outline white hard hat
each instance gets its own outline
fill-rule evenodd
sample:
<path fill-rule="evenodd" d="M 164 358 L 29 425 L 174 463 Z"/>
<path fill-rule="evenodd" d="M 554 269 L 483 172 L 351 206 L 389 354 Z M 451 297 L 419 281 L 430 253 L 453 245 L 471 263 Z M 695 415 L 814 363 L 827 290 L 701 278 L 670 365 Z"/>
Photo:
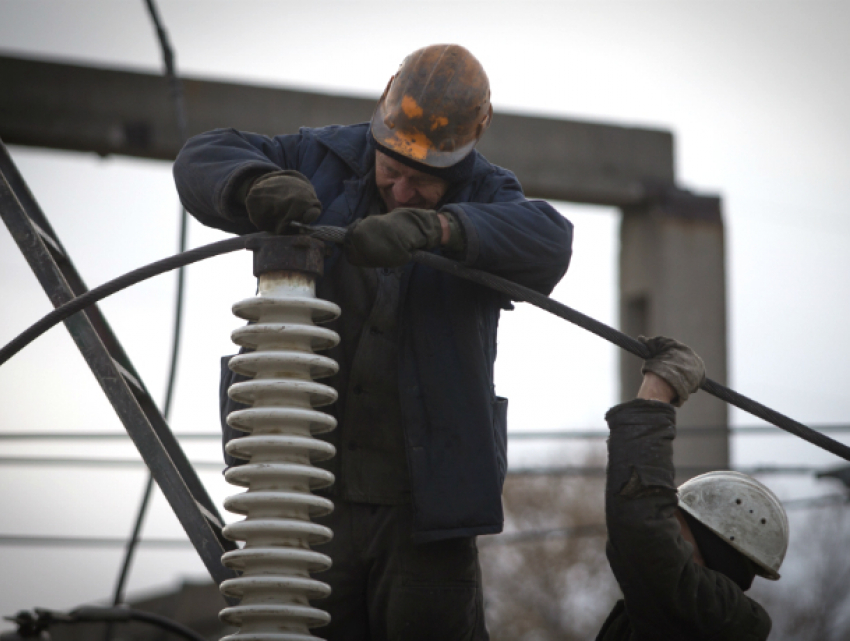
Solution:
<path fill-rule="evenodd" d="M 755 563 L 759 575 L 772 580 L 779 579 L 778 570 L 782 563 L 787 549 L 789 537 L 789 526 L 786 512 L 773 492 L 754 478 L 741 473 L 730 471 L 717 471 L 696 476 L 678 487 L 679 507 L 708 528 L 731 546 Z"/>

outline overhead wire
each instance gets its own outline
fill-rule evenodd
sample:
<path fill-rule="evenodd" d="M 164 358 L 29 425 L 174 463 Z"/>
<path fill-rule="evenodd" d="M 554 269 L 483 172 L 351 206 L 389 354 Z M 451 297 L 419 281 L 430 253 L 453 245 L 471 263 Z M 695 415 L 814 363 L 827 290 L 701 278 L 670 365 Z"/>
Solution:
<path fill-rule="evenodd" d="M 182 84 L 176 73 L 174 52 L 156 6 L 154 0 L 144 0 L 155 29 L 163 58 L 165 74 L 168 81 L 181 143 L 188 139 L 187 123 L 183 95 Z M 185 285 L 185 265 L 177 268 L 177 284 L 171 350 L 166 390 L 162 408 L 162 414 L 167 424 L 170 417 L 176 379 L 182 332 Z M 123 600 L 123 596 L 131 565 L 153 489 L 153 475 L 149 471 L 132 531 L 128 540 L 126 550 L 113 595 L 113 605 L 118 606 Z M 179 223 L 179 253 L 185 252 L 187 244 L 188 220 L 187 210 L 181 204 Z"/>
<path fill-rule="evenodd" d="M 129 441 L 131 437 L 125 432 L 4 432 L 0 431 L 0 441 L 57 440 L 120 440 Z M 761 426 L 696 426 L 680 427 L 676 439 L 710 436 L 720 432 L 727 432 L 733 436 L 794 436 L 771 425 Z M 508 440 L 594 440 L 607 438 L 610 432 L 606 429 L 594 429 L 582 430 L 561 429 L 541 431 L 511 431 L 507 433 Z M 221 432 L 184 432 L 173 434 L 179 440 L 221 440 Z M 811 425 L 811 428 L 823 433 L 850 433 L 850 424 Z"/>
<path fill-rule="evenodd" d="M 607 531 L 605 524 L 597 523 L 566 527 L 505 532 L 493 536 L 479 537 L 477 546 L 507 545 L 559 538 L 595 536 L 605 535 Z M 106 548 L 123 546 L 125 539 L 118 537 L 58 536 L 20 534 L 16 535 L 0 535 L 0 546 L 31 547 L 65 547 Z M 850 496 L 846 494 L 826 494 L 821 496 L 791 499 L 781 502 L 785 510 L 797 510 L 850 505 Z M 177 549 L 190 547 L 190 542 L 186 539 L 148 538 L 140 541 L 140 545 L 160 549 Z"/>
<path fill-rule="evenodd" d="M 607 528 L 603 523 L 576 526 L 508 532 L 504 532 L 496 536 L 478 538 L 478 547 L 500 546 L 553 540 L 564 538 L 599 536 L 607 536 Z M 825 496 L 786 500 L 781 503 L 786 510 L 808 509 L 846 505 L 850 504 L 850 497 L 845 494 L 829 494 Z"/>
<path fill-rule="evenodd" d="M 138 468 L 144 466 L 144 461 L 140 459 L 96 457 L 50 457 L 19 455 L 17 456 L 0 456 L 0 466 L 45 466 L 103 468 L 107 467 L 118 468 Z M 606 468 L 601 466 L 543 466 L 513 467 L 509 466 L 506 471 L 508 476 L 557 476 L 590 477 L 603 478 L 606 473 Z M 795 465 L 754 465 L 725 468 L 752 476 L 775 475 L 822 475 L 836 472 L 834 467 Z M 716 471 L 717 467 L 694 466 L 677 466 L 677 472 L 689 476 L 693 476 L 710 471 Z M 197 469 L 221 472 L 225 464 L 219 461 L 193 461 L 192 466 Z"/>

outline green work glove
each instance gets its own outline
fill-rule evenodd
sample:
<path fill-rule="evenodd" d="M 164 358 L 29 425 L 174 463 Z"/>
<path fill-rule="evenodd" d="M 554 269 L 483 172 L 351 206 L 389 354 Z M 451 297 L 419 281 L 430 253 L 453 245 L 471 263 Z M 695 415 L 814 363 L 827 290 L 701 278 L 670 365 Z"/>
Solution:
<path fill-rule="evenodd" d="M 705 379 L 705 366 L 703 361 L 690 347 L 673 339 L 661 336 L 650 338 L 639 336 L 638 340 L 649 348 L 651 356 L 644 362 L 642 373 L 652 372 L 669 384 L 677 394 L 677 398 L 672 401 L 673 406 L 680 407 L 688 399 L 689 395 L 696 392 Z"/>
<path fill-rule="evenodd" d="M 305 176 L 295 170 L 282 170 L 263 175 L 254 181 L 247 193 L 245 204 L 250 221 L 259 229 L 277 234 L 285 234 L 291 221 L 309 224 L 315 221 L 321 213 L 321 204 L 311 183 Z"/>
<path fill-rule="evenodd" d="M 403 265 L 410 261 L 413 251 L 433 249 L 440 244 L 443 232 L 437 212 L 433 210 L 406 208 L 400 208 L 386 214 L 372 215 L 357 221 L 349 226 L 344 243 L 345 254 L 351 264 L 366 267 L 394 267 Z"/>

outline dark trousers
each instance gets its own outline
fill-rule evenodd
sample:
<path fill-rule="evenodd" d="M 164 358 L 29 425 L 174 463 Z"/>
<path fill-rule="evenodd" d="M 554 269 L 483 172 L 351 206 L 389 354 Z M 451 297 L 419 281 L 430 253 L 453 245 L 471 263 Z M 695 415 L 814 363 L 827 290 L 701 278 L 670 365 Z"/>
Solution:
<path fill-rule="evenodd" d="M 333 566 L 329 571 L 315 574 L 315 578 L 331 585 L 332 595 L 326 599 L 313 601 L 313 605 L 329 612 L 332 618 L 331 625 L 311 630 L 314 635 L 332 641 L 489 641 L 484 621 L 481 575 L 475 538 L 451 539 L 432 543 L 414 544 L 411 539 L 411 505 L 386 506 L 335 501 L 335 510 L 331 515 L 316 520 L 334 531 L 334 541 L 314 548 L 332 557 Z"/>

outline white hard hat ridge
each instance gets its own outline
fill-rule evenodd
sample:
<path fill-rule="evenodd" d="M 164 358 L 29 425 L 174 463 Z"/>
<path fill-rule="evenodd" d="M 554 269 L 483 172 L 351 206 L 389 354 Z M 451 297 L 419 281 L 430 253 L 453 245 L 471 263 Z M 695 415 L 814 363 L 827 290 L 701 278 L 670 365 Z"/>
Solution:
<path fill-rule="evenodd" d="M 786 513 L 779 500 L 771 490 L 755 479 L 742 473 L 730 471 L 716 471 L 696 476 L 678 487 L 679 507 L 703 524 L 734 548 L 754 562 L 759 575 L 772 580 L 779 579 L 778 571 L 786 554 L 789 538 L 789 526 Z"/>

